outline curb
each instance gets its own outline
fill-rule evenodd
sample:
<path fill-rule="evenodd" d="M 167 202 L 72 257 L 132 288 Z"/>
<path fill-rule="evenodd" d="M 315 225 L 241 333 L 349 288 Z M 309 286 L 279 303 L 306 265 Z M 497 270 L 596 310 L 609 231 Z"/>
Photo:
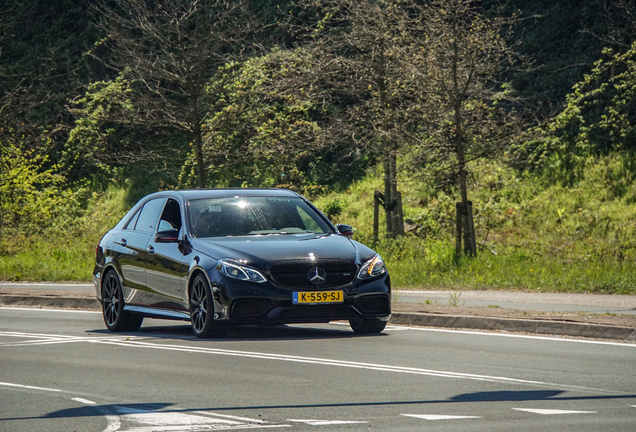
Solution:
<path fill-rule="evenodd" d="M 548 320 L 536 320 L 449 315 L 417 313 L 393 313 L 389 321 L 390 325 L 409 325 L 446 328 L 517 332 L 551 335 L 583 337 L 588 338 L 636 341 L 636 329 L 627 327 L 621 327 L 596 324 L 587 324 Z M 0 306 L 25 306 L 45 308 L 49 307 L 56 308 L 85 309 L 97 311 L 101 310 L 101 303 L 95 298 L 51 297 L 37 296 L 0 295 Z"/>
<path fill-rule="evenodd" d="M 525 332 L 529 333 L 607 339 L 636 341 L 636 328 L 610 326 L 598 324 L 585 324 L 559 321 L 539 320 L 462 316 L 416 313 L 393 313 L 389 323 L 391 324 L 410 325 L 464 329 L 489 330 L 495 330 L 513 332 Z"/>
<path fill-rule="evenodd" d="M 5 306 L 28 306 L 44 308 L 50 307 L 55 308 L 83 309 L 96 310 L 101 310 L 100 302 L 95 298 L 52 297 L 30 296 L 8 295 L 0 295 L 0 305 Z"/>

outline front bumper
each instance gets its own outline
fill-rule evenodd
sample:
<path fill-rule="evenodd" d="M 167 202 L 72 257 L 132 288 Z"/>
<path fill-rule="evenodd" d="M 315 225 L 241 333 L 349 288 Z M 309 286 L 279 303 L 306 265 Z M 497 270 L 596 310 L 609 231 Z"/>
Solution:
<path fill-rule="evenodd" d="M 220 278 L 212 281 L 212 289 L 215 300 L 215 311 L 216 319 L 228 321 L 237 324 L 271 324 L 316 323 L 340 320 L 365 319 L 376 319 L 387 322 L 391 315 L 391 291 L 389 275 L 385 274 L 371 281 L 356 280 L 353 284 L 343 287 L 332 287 L 327 290 L 343 290 L 345 302 L 333 304 L 293 304 L 292 299 L 293 292 L 307 292 L 312 290 L 281 287 L 271 283 L 257 284 Z"/>

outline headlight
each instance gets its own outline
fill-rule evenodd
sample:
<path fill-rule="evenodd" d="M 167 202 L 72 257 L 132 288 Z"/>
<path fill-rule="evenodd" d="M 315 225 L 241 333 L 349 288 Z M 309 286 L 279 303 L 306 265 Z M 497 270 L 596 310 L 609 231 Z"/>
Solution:
<path fill-rule="evenodd" d="M 222 274 L 228 277 L 240 280 L 259 283 L 263 283 L 267 281 L 264 275 L 257 270 L 253 268 L 241 265 L 237 262 L 222 259 L 218 261 L 217 267 Z"/>
<path fill-rule="evenodd" d="M 375 277 L 383 274 L 387 271 L 383 260 L 380 255 L 376 254 L 372 259 L 363 264 L 359 272 L 357 277 L 360 279 L 367 279 Z"/>

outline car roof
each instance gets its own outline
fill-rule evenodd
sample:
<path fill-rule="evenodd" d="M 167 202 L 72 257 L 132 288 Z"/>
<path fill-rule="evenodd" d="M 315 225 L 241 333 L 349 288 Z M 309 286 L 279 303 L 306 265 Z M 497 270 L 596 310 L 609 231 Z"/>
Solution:
<path fill-rule="evenodd" d="M 154 193 L 144 198 L 168 196 L 181 196 L 185 201 L 189 200 L 209 198 L 222 198 L 239 196 L 248 197 L 297 197 L 301 196 L 296 193 L 286 189 L 269 189 L 247 188 L 229 188 L 225 189 L 204 189 L 182 190 L 166 191 Z"/>

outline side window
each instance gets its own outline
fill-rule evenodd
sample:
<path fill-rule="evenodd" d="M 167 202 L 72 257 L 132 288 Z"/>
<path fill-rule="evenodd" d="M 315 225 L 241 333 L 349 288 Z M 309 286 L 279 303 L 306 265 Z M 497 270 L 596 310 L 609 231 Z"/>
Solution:
<path fill-rule="evenodd" d="M 135 231 L 148 232 L 153 232 L 156 226 L 157 220 L 158 222 L 160 212 L 165 201 L 166 200 L 162 198 L 158 198 L 147 202 L 143 207 L 136 223 L 135 227 Z"/>
<path fill-rule="evenodd" d="M 137 222 L 141 210 L 138 210 L 134 215 L 129 221 L 124 228 L 125 229 L 130 230 L 134 230 L 136 222 Z"/>
<path fill-rule="evenodd" d="M 182 224 L 181 213 L 179 203 L 175 200 L 169 198 L 163 210 L 159 224 L 159 231 L 174 229 L 180 230 Z"/>

